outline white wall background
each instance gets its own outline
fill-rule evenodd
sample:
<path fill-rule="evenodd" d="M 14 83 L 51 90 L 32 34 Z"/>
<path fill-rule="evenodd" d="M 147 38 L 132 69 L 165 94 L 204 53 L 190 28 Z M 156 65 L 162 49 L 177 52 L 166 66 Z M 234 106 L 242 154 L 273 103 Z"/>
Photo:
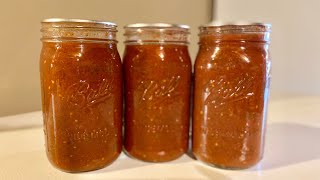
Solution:
<path fill-rule="evenodd" d="M 271 44 L 272 68 L 272 75 L 271 94 L 289 94 L 320 95 L 320 8 L 320 0 L 314 0 L 295 1 L 287 0 L 271 0 L 267 1 L 257 0 L 215 0 L 215 6 L 214 19 L 224 21 L 234 21 L 241 20 L 259 22 L 268 22 L 272 24 Z"/>
<path fill-rule="evenodd" d="M 190 48 L 190 52 L 193 58 L 197 51 L 197 33 L 199 24 L 209 23 L 212 15 L 212 5 L 211 0 L 203 0 L 199 1 L 191 0 L 93 0 L 56 0 L 52 1 L 42 0 L 29 0 L 25 1 L 17 0 L 8 0 L 6 1 L 1 1 L 0 10 L 0 20 L 1 24 L 0 29 L 0 116 L 8 115 L 38 110 L 40 110 L 40 103 L 39 60 L 39 55 L 41 46 L 40 37 L 40 21 L 45 18 L 55 17 L 68 18 L 73 18 L 96 19 L 115 22 L 120 26 L 118 27 L 119 53 L 122 55 L 124 47 L 123 44 L 123 25 L 130 23 L 145 22 L 149 23 L 154 22 L 180 23 L 189 24 L 192 29 L 192 39 Z"/>
<path fill-rule="evenodd" d="M 197 41 L 198 25 L 209 22 L 211 15 L 211 0 L 135 0 L 120 0 L 116 1 L 104 0 L 79 1 L 75 0 L 57 0 L 53 1 L 33 0 L 25 1 L 12 0 L 1 2 L 0 11 L 0 20 L 1 24 L 0 35 L 0 116 L 32 111 L 40 109 L 40 91 L 38 65 L 38 61 L 41 44 L 39 40 L 40 36 L 40 22 L 43 18 L 56 17 L 98 19 L 113 21 L 119 24 L 119 51 L 121 55 L 123 50 L 122 28 L 126 23 L 145 22 L 166 22 L 191 24 L 192 30 L 192 40 L 190 50 L 193 60 L 197 50 Z M 215 0 L 214 9 L 214 18 L 222 21 L 239 20 L 269 22 L 274 26 L 271 38 L 271 54 L 273 60 L 271 94 L 295 94 L 320 95 L 320 9 L 320 0 L 293 1 L 287 0 L 271 0 L 267 1 L 257 0 Z"/>

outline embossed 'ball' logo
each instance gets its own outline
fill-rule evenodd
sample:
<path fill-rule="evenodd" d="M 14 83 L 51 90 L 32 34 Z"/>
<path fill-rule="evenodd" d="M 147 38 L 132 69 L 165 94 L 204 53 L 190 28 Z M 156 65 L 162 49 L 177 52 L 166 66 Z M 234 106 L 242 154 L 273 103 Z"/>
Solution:
<path fill-rule="evenodd" d="M 165 100 L 169 98 L 172 98 L 176 96 L 178 92 L 176 91 L 175 91 L 178 86 L 180 82 L 181 78 L 180 76 L 172 76 L 171 78 L 167 79 L 159 80 L 155 81 L 153 80 L 145 81 L 141 81 L 138 89 L 144 90 L 143 91 L 142 95 L 139 101 L 139 105 L 140 104 L 145 101 L 147 101 L 151 102 L 156 105 L 161 103 Z"/>
<path fill-rule="evenodd" d="M 246 99 L 254 95 L 253 89 L 252 88 L 255 80 L 255 76 L 251 76 L 247 73 L 245 73 L 234 78 L 230 81 L 228 81 L 224 78 L 222 78 L 214 80 L 210 80 L 205 86 L 205 90 L 204 94 L 205 98 L 205 104 L 212 104 L 216 106 L 216 107 L 229 103 L 237 101 L 244 99 Z"/>
<path fill-rule="evenodd" d="M 90 107 L 95 104 L 105 101 L 107 98 L 111 96 L 111 86 L 112 82 L 108 82 L 108 80 L 104 79 L 100 83 L 96 84 L 91 84 L 85 81 L 81 81 L 77 83 L 72 84 L 67 90 L 67 100 L 69 104 L 75 106 L 79 108 L 83 108 Z"/>

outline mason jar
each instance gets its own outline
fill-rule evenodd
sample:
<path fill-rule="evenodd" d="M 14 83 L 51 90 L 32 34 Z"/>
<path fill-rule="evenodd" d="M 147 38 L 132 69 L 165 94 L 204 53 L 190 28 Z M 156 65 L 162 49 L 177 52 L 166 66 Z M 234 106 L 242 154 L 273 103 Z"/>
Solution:
<path fill-rule="evenodd" d="M 116 32 L 117 32 L 115 23 L 97 21 L 74 19 L 47 19 L 42 22 L 42 47 L 40 61 L 40 68 L 42 99 L 42 105 L 46 150 L 47 156 L 52 165 L 64 171 L 73 172 L 89 171 L 101 168 L 109 164 L 119 156 L 122 148 L 121 136 L 122 116 L 122 80 L 121 61 L 117 49 Z"/>
<path fill-rule="evenodd" d="M 266 128 L 266 117 L 270 78 L 269 38 L 271 25 L 265 24 L 256 23 L 252 24 L 215 24 L 200 27 L 200 46 L 195 65 L 195 85 L 193 119 L 193 152 L 196 158 L 206 163 L 223 168 L 239 169 L 251 167 L 260 161 L 263 156 L 265 130 Z"/>
<path fill-rule="evenodd" d="M 157 162 L 161 162 L 173 160 L 184 154 L 187 150 L 188 144 L 189 122 L 190 91 L 191 69 L 191 62 L 188 50 L 188 43 L 189 27 L 185 25 L 163 24 L 130 24 L 125 27 L 126 46 L 124 56 L 125 104 L 125 137 L 124 146 L 126 153 L 133 157 L 144 161 Z"/>

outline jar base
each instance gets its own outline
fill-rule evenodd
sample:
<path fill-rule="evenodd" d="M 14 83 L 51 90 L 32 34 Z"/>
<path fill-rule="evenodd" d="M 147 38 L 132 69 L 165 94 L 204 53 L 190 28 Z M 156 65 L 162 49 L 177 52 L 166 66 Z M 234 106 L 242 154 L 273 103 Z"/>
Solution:
<path fill-rule="evenodd" d="M 255 164 L 254 162 L 254 164 L 242 167 L 226 166 L 213 163 L 210 163 L 203 160 L 196 155 L 194 153 L 194 157 L 197 158 L 195 159 L 202 163 L 208 166 L 221 169 L 230 170 L 243 170 L 252 168 L 256 166 L 262 159 L 261 157 Z"/>
<path fill-rule="evenodd" d="M 47 158 L 48 160 L 53 167 L 63 172 L 74 174 L 79 173 L 83 173 L 97 170 L 102 169 L 110 165 L 115 161 L 117 160 L 121 153 L 118 153 L 116 156 L 109 160 L 106 164 L 99 166 L 95 168 L 86 169 L 78 170 L 72 170 L 66 169 L 59 167 L 53 162 L 52 161 L 52 160 L 48 158 L 48 155 Z"/>
<path fill-rule="evenodd" d="M 163 160 L 152 160 L 140 158 L 135 156 L 130 153 L 124 148 L 123 147 L 123 152 L 130 158 L 144 162 L 151 163 L 163 163 L 173 161 L 178 159 L 184 154 L 186 153 L 182 153 L 176 156 L 175 156 L 172 158 L 167 159 Z"/>

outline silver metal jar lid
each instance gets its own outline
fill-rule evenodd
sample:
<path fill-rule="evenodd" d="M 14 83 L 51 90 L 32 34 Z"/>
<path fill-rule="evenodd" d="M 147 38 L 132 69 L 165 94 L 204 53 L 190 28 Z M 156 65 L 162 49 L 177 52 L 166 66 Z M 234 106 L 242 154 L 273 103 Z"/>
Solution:
<path fill-rule="evenodd" d="M 206 28 L 207 27 L 217 27 L 234 26 L 262 26 L 268 29 L 270 29 L 272 25 L 268 23 L 252 22 L 243 21 L 231 22 L 225 22 L 217 21 L 213 21 L 213 22 L 206 24 L 200 26 L 200 28 L 202 27 Z"/>
<path fill-rule="evenodd" d="M 251 33 L 264 32 L 270 32 L 271 30 L 271 24 L 266 23 L 246 22 L 223 22 L 215 21 L 208 24 L 203 25 L 199 27 L 200 31 L 200 35 L 202 33 L 208 33 L 212 32 L 221 33 L 236 33 L 234 32 L 241 33 L 248 33 L 253 32 Z"/>
<path fill-rule="evenodd" d="M 159 23 L 136 23 L 134 24 L 129 24 L 123 27 L 126 28 L 180 28 L 185 29 L 187 30 L 191 28 L 188 25 L 178 24 Z"/>
<path fill-rule="evenodd" d="M 93 20 L 81 19 L 73 19 L 57 18 L 48 18 L 50 19 L 45 19 L 40 23 L 76 23 L 93 24 L 99 24 L 104 26 L 104 28 L 115 28 L 118 26 L 115 23 L 102 21 Z M 79 25 L 79 24 L 75 26 L 78 27 L 86 27 L 86 25 Z"/>
<path fill-rule="evenodd" d="M 244 21 L 230 22 L 213 21 L 213 22 L 203 25 L 200 26 L 205 27 L 210 27 L 227 26 L 245 26 L 256 25 L 271 27 L 271 24 L 267 23 L 253 22 Z"/>

